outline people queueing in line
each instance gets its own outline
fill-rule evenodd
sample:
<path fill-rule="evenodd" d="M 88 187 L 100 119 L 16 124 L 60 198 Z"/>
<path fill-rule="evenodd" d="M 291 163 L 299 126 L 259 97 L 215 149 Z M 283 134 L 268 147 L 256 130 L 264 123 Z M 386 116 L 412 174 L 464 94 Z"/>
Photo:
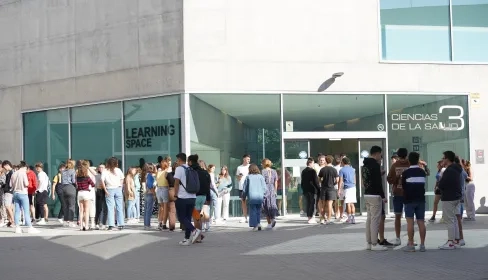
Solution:
<path fill-rule="evenodd" d="M 232 179 L 226 166 L 222 166 L 219 176 L 215 177 L 215 164 L 208 165 L 195 154 L 188 156 L 181 152 L 173 166 L 170 157 L 161 157 L 158 165 L 146 163 L 141 167 L 129 167 L 125 175 L 118 166 L 118 158 L 112 157 L 96 168 L 87 160 L 75 161 L 71 159 L 59 165 L 58 172 L 50 181 L 41 162 L 31 168 L 23 161 L 16 167 L 8 161 L 1 162 L 0 176 L 1 214 L 0 226 L 14 227 L 16 233 L 22 233 L 22 224 L 27 227 L 27 233 L 38 233 L 33 224 L 41 226 L 48 224 L 47 198 L 59 199 L 61 207 L 58 216 L 59 221 L 68 227 L 79 227 L 82 231 L 96 229 L 123 230 L 126 217 L 128 224 L 137 224 L 142 211 L 144 216 L 144 228 L 150 231 L 154 206 L 158 206 L 158 229 L 174 231 L 177 219 L 185 233 L 184 240 L 178 244 L 185 246 L 202 242 L 204 238 L 203 231 L 208 231 L 212 223 L 221 223 L 228 219 L 230 193 L 233 188 Z M 404 212 L 407 223 L 408 242 L 402 250 L 414 253 L 417 245 L 414 241 L 414 220 L 418 224 L 420 239 L 419 251 L 425 252 L 425 185 L 430 172 L 426 164 L 415 151 L 409 154 L 406 148 L 399 148 L 386 179 L 392 188 L 395 217 L 395 242 L 389 243 L 384 237 L 385 204 L 387 200 L 383 186 L 382 147 L 373 146 L 361 169 L 361 176 L 364 188 L 364 198 L 367 212 L 366 229 L 367 250 L 382 251 L 401 244 L 400 236 L 401 218 Z M 317 224 L 314 212 L 318 212 L 321 223 L 334 224 L 331 220 L 333 213 L 336 218 L 335 222 L 355 223 L 355 205 L 357 195 L 355 170 L 346 156 L 338 158 L 319 154 L 317 166 L 313 158 L 308 158 L 301 177 L 307 220 L 307 224 Z M 437 167 L 435 192 L 436 198 L 434 213 L 430 221 L 434 223 L 438 202 L 442 201 L 442 215 L 448 231 L 447 242 L 438 248 L 445 250 L 455 249 L 465 245 L 462 226 L 463 204 L 466 203 L 467 221 L 475 221 L 473 175 L 469 161 L 461 159 L 451 151 L 445 151 Z M 262 169 L 252 163 L 249 155 L 245 154 L 241 165 L 236 169 L 236 181 L 243 207 L 244 219 L 254 231 L 262 230 L 261 213 L 265 216 L 267 224 L 266 229 L 271 231 L 275 226 L 278 213 L 277 197 L 279 174 L 272 166 L 272 162 L 266 158 L 261 161 Z M 340 203 L 347 214 L 347 220 L 334 203 Z M 143 211 L 139 208 L 142 194 L 144 198 Z M 77 204 L 80 211 L 75 213 Z M 317 208 L 316 199 L 320 201 Z"/>

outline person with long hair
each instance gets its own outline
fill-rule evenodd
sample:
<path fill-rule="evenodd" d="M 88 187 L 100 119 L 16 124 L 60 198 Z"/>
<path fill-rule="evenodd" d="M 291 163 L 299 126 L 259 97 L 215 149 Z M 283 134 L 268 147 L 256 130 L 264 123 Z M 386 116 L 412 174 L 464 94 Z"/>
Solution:
<path fill-rule="evenodd" d="M 113 157 L 108 159 L 106 166 L 106 171 L 102 173 L 101 180 L 102 187 L 105 191 L 107 208 L 107 212 L 108 230 L 115 230 L 115 222 L 114 207 L 117 221 L 118 229 L 122 230 L 124 226 L 124 210 L 123 195 L 122 186 L 124 178 L 124 174 L 118 167 L 118 162 L 117 158 Z"/>
<path fill-rule="evenodd" d="M 443 160 L 441 160 L 437 162 L 437 164 L 436 183 L 434 189 L 435 199 L 434 197 L 433 213 L 431 219 L 428 221 L 432 223 L 436 221 L 436 214 L 438 210 L 438 206 L 441 199 L 441 192 L 439 188 L 439 182 L 441 178 L 443 171 L 445 170 Z"/>
<path fill-rule="evenodd" d="M 158 204 L 158 219 L 159 225 L 158 230 L 167 230 L 168 228 L 166 225 L 168 217 L 169 188 L 169 183 L 167 179 L 167 176 L 170 171 L 170 163 L 165 157 L 160 162 L 160 170 L 157 171 L 156 178 L 157 187 L 156 190 L 156 196 Z"/>
<path fill-rule="evenodd" d="M 143 184 L 143 189 L 145 190 L 144 209 L 145 209 L 144 214 L 144 229 L 147 230 L 151 229 L 151 224 L 152 211 L 154 207 L 155 201 L 155 191 L 156 183 L 155 176 L 157 171 L 156 166 L 150 164 L 144 165 L 144 170 L 146 170 L 146 176 L 145 180 Z"/>
<path fill-rule="evenodd" d="M 102 187 L 101 179 L 101 175 L 105 170 L 105 166 L 104 164 L 100 164 L 97 169 L 97 175 L 95 176 L 96 180 L 96 208 L 95 219 L 96 229 L 100 229 L 102 230 L 106 229 L 107 219 L 107 208 L 105 192 L 103 188 Z"/>
<path fill-rule="evenodd" d="M 463 219 L 466 221 L 475 221 L 475 211 L 476 211 L 474 203 L 475 189 L 475 185 L 473 182 L 473 172 L 471 166 L 471 164 L 469 160 L 464 160 L 463 158 L 462 162 L 465 170 L 468 176 L 467 175 L 466 182 L 465 198 L 466 210 L 466 215 L 468 216 Z"/>
<path fill-rule="evenodd" d="M 89 189 L 95 187 L 95 184 L 89 176 L 88 173 L 88 166 L 82 161 L 76 172 L 76 183 L 78 194 L 79 208 L 79 212 L 80 230 L 86 231 L 86 229 L 89 225 L 89 220 L 91 203 L 93 203 L 93 197 Z"/>
<path fill-rule="evenodd" d="M 264 158 L 261 163 L 263 169 L 261 173 L 265 180 L 266 186 L 266 191 L 264 195 L 263 206 L 264 213 L 266 217 L 268 225 L 267 228 L 268 230 L 274 228 L 276 224 L 275 218 L 278 211 L 276 200 L 277 196 L 278 182 L 278 176 L 276 170 L 272 169 L 272 163 L 270 159 Z"/>
<path fill-rule="evenodd" d="M 169 193 L 168 211 L 168 215 L 169 231 L 172 232 L 175 230 L 176 219 L 177 219 L 175 203 L 175 197 L 176 193 L 175 192 L 174 186 L 175 178 L 174 180 L 175 171 L 178 166 L 178 162 L 174 162 L 172 166 L 171 165 L 171 170 L 172 171 L 167 174 L 167 179 L 169 184 L 169 188 L 168 195 Z"/>
<path fill-rule="evenodd" d="M 209 220 L 206 221 L 205 226 L 207 232 L 210 228 L 212 218 L 215 223 L 216 219 L 216 211 L 215 211 L 218 200 L 218 190 L 216 185 L 215 170 L 215 165 L 213 164 L 209 164 L 207 168 L 207 172 L 209 173 L 211 181 L 210 192 L 211 197 L 210 208 Z"/>
<path fill-rule="evenodd" d="M 76 208 L 76 188 L 75 186 L 76 182 L 75 165 L 75 161 L 71 159 L 68 159 L 66 169 L 62 171 L 61 176 L 61 183 L 62 195 L 61 199 L 63 199 L 64 211 L 63 209 L 65 226 L 74 227 L 78 226 L 74 222 L 74 216 Z"/>
<path fill-rule="evenodd" d="M 249 225 L 253 231 L 261 230 L 261 225 L 260 225 L 262 205 L 267 188 L 265 180 L 256 164 L 251 164 L 249 167 L 249 173 L 244 181 L 243 186 L 243 197 L 248 201 L 249 205 Z"/>
<path fill-rule="evenodd" d="M 62 188 L 61 177 L 62 173 L 66 168 L 66 164 L 62 163 L 58 166 L 58 172 L 54 177 L 52 181 L 52 185 L 51 198 L 54 201 L 56 201 L 56 194 L 58 198 L 60 203 L 60 209 L 58 213 L 58 219 L 59 223 L 63 224 L 64 222 L 63 217 L 64 219 L 64 201 L 62 198 Z"/>
<path fill-rule="evenodd" d="M 224 165 L 221 168 L 221 170 L 217 180 L 216 185 L 218 189 L 218 198 L 216 208 L 216 221 L 217 223 L 221 222 L 221 216 L 225 222 L 229 217 L 230 192 L 232 191 L 232 179 L 228 171 L 228 167 Z"/>
<path fill-rule="evenodd" d="M 126 173 L 124 181 L 124 195 L 125 199 L 127 202 L 127 208 L 126 213 L 128 221 L 128 223 L 135 223 L 136 215 L 136 205 L 135 207 L 136 199 L 135 201 L 136 195 L 136 190 L 135 186 L 134 177 L 136 173 L 136 169 L 133 167 L 129 167 L 129 168 Z"/>

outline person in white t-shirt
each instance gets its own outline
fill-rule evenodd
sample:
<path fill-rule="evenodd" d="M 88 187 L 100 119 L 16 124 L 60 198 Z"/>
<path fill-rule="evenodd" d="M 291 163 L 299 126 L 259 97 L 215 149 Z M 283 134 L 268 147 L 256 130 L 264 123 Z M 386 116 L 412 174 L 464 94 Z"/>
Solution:
<path fill-rule="evenodd" d="M 334 203 L 334 210 L 335 218 L 338 222 L 343 221 L 341 222 L 345 221 L 345 217 L 343 217 L 344 209 L 344 194 L 343 192 L 339 192 L 339 187 L 338 183 L 334 185 L 334 187 L 338 193 L 338 198 Z M 338 175 L 341 169 L 342 168 L 341 163 L 342 158 L 340 156 L 335 158 L 334 166 L 333 166 L 337 171 Z"/>
<path fill-rule="evenodd" d="M 175 205 L 179 222 L 183 224 L 185 229 L 185 235 L 184 240 L 178 243 L 183 246 L 188 246 L 195 242 L 199 238 L 201 234 L 201 230 L 195 228 L 191 222 L 192 218 L 192 214 L 195 207 L 196 194 L 188 193 L 182 185 L 185 185 L 187 181 L 186 178 L 186 169 L 190 167 L 186 163 L 187 158 L 185 153 L 181 153 L 176 155 L 178 168 L 176 168 L 174 178 L 175 180 L 174 185 L 176 197 Z"/>
<path fill-rule="evenodd" d="M 37 225 L 45 225 L 47 220 L 48 212 L 47 202 L 48 194 L 49 178 L 43 170 L 43 163 L 39 162 L 35 164 L 35 168 L 37 173 L 38 183 L 36 193 L 35 201 L 37 206 L 36 208 L 40 219 Z"/>
<path fill-rule="evenodd" d="M 240 222 L 243 223 L 248 223 L 247 214 L 247 204 L 246 199 L 243 195 L 243 188 L 244 182 L 249 173 L 250 160 L 250 156 L 249 154 L 245 154 L 242 159 L 242 165 L 238 166 L 236 173 L 236 178 L 239 183 L 238 185 L 239 187 L 239 197 L 241 198 L 241 202 L 243 214 L 243 217 Z"/>
<path fill-rule="evenodd" d="M 107 161 L 106 170 L 102 173 L 101 177 L 101 181 L 102 187 L 105 192 L 106 197 L 107 213 L 107 221 L 109 230 L 115 230 L 114 207 L 116 212 L 117 224 L 119 230 L 123 229 L 124 225 L 124 204 L 122 187 L 123 183 L 124 175 L 122 171 L 118 167 L 118 162 L 117 158 L 113 157 Z"/>

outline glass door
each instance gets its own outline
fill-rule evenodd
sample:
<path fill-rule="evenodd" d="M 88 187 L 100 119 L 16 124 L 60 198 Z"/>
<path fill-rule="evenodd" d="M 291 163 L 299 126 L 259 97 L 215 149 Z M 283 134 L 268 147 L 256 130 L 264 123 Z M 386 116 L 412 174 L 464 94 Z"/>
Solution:
<path fill-rule="evenodd" d="M 285 140 L 284 145 L 284 159 L 283 163 L 284 173 L 278 169 L 278 173 L 279 177 L 277 205 L 281 215 L 294 214 L 303 213 L 303 199 L 302 190 L 300 184 L 302 171 L 306 166 L 307 157 L 310 157 L 310 142 L 307 140 Z M 282 183 L 284 178 L 285 184 Z"/>

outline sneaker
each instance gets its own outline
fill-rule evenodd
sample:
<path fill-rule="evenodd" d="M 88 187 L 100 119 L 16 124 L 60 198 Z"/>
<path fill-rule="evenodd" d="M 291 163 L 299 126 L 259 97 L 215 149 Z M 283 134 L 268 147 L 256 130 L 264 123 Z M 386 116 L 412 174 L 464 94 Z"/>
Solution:
<path fill-rule="evenodd" d="M 37 229 L 33 227 L 30 227 L 28 230 L 28 234 L 37 234 L 41 232 Z"/>
<path fill-rule="evenodd" d="M 302 210 L 300 210 L 300 215 L 301 217 L 305 216 L 305 212 Z"/>
<path fill-rule="evenodd" d="M 387 247 L 383 246 L 380 244 L 375 244 L 377 245 L 372 245 L 371 247 L 371 251 L 387 251 L 388 249 Z"/>
<path fill-rule="evenodd" d="M 346 223 L 351 224 L 352 220 L 352 216 L 349 216 L 345 222 Z"/>
<path fill-rule="evenodd" d="M 392 244 L 393 246 L 397 246 L 401 245 L 401 239 L 399 238 L 395 238 Z"/>
<path fill-rule="evenodd" d="M 247 221 L 248 223 L 247 218 L 240 218 L 242 219 L 238 222 L 241 223 L 247 223 Z"/>
<path fill-rule="evenodd" d="M 271 225 L 273 229 L 276 225 L 276 221 L 277 220 L 273 219 Z"/>
<path fill-rule="evenodd" d="M 0 225 L 0 227 L 2 227 L 6 226 L 6 223 L 5 222 L 1 222 Z"/>
<path fill-rule="evenodd" d="M 425 245 L 420 245 L 419 251 L 422 252 L 426 252 L 426 250 Z"/>
<path fill-rule="evenodd" d="M 317 222 L 315 218 L 311 218 L 313 219 L 309 219 L 307 223 L 310 224 L 317 224 Z"/>
<path fill-rule="evenodd" d="M 460 240 L 455 241 L 455 245 L 459 246 L 459 247 L 467 245 L 466 244 L 464 240 L 465 239 L 460 239 Z"/>
<path fill-rule="evenodd" d="M 266 228 L 266 230 L 270 230 L 273 229 L 272 224 L 268 224 Z"/>
<path fill-rule="evenodd" d="M 46 225 L 46 221 L 43 219 L 41 219 L 38 223 L 37 221 L 37 225 Z"/>
<path fill-rule="evenodd" d="M 191 242 L 194 243 L 195 243 L 196 239 L 197 240 L 201 233 L 201 230 L 199 229 L 195 229 L 192 233 L 191 237 L 189 238 L 191 238 Z"/>
<path fill-rule="evenodd" d="M 320 222 L 321 225 L 325 225 L 327 221 L 323 219 L 321 219 Z"/>
<path fill-rule="evenodd" d="M 252 231 L 258 231 L 258 227 L 256 227 L 258 226 L 254 227 L 253 226 Z"/>
<path fill-rule="evenodd" d="M 415 252 L 416 250 L 414 246 L 406 245 L 408 246 L 403 247 L 402 251 L 403 250 L 405 252 Z"/>
<path fill-rule="evenodd" d="M 352 216 L 352 220 L 351 224 L 356 224 L 355 217 L 356 216 Z"/>
<path fill-rule="evenodd" d="M 263 230 L 262 229 L 262 228 L 261 224 L 258 224 L 257 229 L 259 231 Z"/>
<path fill-rule="evenodd" d="M 372 249 L 372 245 L 368 243 L 366 247 L 366 250 L 371 250 Z"/>
<path fill-rule="evenodd" d="M 455 242 L 449 241 L 446 242 L 446 243 L 440 246 L 439 245 L 439 249 L 444 250 L 451 250 L 456 249 L 456 247 L 454 243 Z"/>
<path fill-rule="evenodd" d="M 189 246 L 193 243 L 189 240 L 191 239 L 184 239 L 184 240 L 179 242 L 179 245 L 184 246 Z"/>
<path fill-rule="evenodd" d="M 435 223 L 436 220 L 435 217 L 431 217 L 433 218 L 429 219 L 430 224 L 431 223 Z"/>
<path fill-rule="evenodd" d="M 62 219 L 58 219 L 58 222 L 62 224 L 64 224 L 64 220 Z"/>
<path fill-rule="evenodd" d="M 23 233 L 21 228 L 18 226 L 15 228 L 15 233 L 18 234 L 22 234 Z"/>
<path fill-rule="evenodd" d="M 388 247 L 392 247 L 395 246 L 391 243 L 386 240 L 388 239 L 384 239 L 381 243 L 378 239 L 378 244 L 382 246 Z"/>
<path fill-rule="evenodd" d="M 163 225 L 162 228 L 162 230 L 168 230 L 168 227 L 165 225 Z"/>
<path fill-rule="evenodd" d="M 198 241 L 197 239 L 195 243 L 202 243 L 205 237 L 202 233 L 199 238 L 198 237 Z"/>

